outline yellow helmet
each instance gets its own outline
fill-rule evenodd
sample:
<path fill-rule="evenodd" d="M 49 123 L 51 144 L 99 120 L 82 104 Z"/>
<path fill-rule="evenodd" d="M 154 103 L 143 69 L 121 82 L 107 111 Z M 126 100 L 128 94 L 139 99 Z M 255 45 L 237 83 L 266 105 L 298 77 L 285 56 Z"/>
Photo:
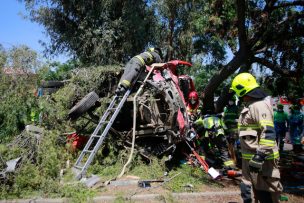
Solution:
<path fill-rule="evenodd" d="M 230 90 L 232 90 L 239 96 L 237 97 L 242 97 L 252 90 L 260 86 L 258 84 L 256 81 L 255 77 L 249 73 L 242 73 L 240 74 L 239 74 L 233 79 L 232 84 Z"/>

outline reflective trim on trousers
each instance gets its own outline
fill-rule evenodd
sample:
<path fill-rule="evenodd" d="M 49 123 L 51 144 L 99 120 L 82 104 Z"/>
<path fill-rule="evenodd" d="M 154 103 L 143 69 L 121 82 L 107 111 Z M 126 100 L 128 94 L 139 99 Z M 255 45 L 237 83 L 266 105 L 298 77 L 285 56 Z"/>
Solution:
<path fill-rule="evenodd" d="M 225 166 L 229 166 L 234 165 L 234 162 L 231 160 L 227 161 L 225 161 L 224 164 Z"/>
<path fill-rule="evenodd" d="M 274 153 L 267 156 L 266 156 L 265 160 L 271 160 L 279 158 L 279 152 L 274 152 Z M 254 154 L 250 154 L 242 153 L 242 159 L 249 160 L 253 158 Z"/>
<path fill-rule="evenodd" d="M 268 146 L 272 147 L 276 145 L 276 142 L 273 140 L 264 139 L 260 139 L 259 145 L 260 144 L 261 145 Z"/>

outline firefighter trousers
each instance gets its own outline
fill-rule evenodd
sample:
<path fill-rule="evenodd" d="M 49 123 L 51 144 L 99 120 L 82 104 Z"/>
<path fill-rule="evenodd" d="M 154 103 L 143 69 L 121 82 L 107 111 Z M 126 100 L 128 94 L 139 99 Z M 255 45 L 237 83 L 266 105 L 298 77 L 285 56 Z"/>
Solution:
<path fill-rule="evenodd" d="M 220 135 L 211 136 L 207 137 L 202 140 L 203 147 L 205 152 L 207 155 L 210 154 L 210 144 L 212 148 L 212 146 L 216 146 L 219 152 L 221 161 L 224 166 L 229 166 L 233 165 L 233 161 L 230 158 L 228 151 L 228 147 L 226 137 L 222 134 L 218 134 Z M 229 164 L 224 164 L 227 163 Z"/>

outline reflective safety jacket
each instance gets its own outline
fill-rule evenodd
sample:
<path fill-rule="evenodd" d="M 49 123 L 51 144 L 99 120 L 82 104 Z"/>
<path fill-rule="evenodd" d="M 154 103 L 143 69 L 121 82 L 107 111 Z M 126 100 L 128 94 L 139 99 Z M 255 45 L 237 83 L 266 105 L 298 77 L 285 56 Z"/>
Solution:
<path fill-rule="evenodd" d="M 204 128 L 205 130 L 205 137 L 208 137 L 210 131 L 214 131 L 216 136 L 220 134 L 223 134 L 224 136 L 224 129 L 226 129 L 226 127 L 222 119 L 216 116 L 212 115 L 207 115 L 203 118 L 200 117 L 195 123 L 198 126 L 200 126 Z"/>
<path fill-rule="evenodd" d="M 266 156 L 265 161 L 263 165 L 262 172 L 262 176 L 280 178 L 280 174 L 277 167 L 277 163 L 279 158 L 279 154 L 278 149 L 276 142 L 276 135 L 274 127 L 272 106 L 269 98 L 265 98 L 264 100 L 255 101 L 248 103 L 246 107 L 242 110 L 239 119 L 238 127 L 239 133 L 242 156 L 244 164 L 248 163 L 248 162 L 258 151 L 264 153 Z M 244 177 L 248 175 L 249 171 L 248 167 L 243 168 L 244 172 Z"/>
<path fill-rule="evenodd" d="M 150 65 L 153 63 L 159 63 L 161 62 L 161 58 L 160 57 L 156 52 L 152 51 L 146 51 L 148 52 L 144 52 L 134 57 L 126 64 L 125 69 L 120 81 L 125 87 L 130 87 L 133 82 L 136 78 L 139 73 L 144 69 L 146 65 Z"/>
<path fill-rule="evenodd" d="M 34 122 L 38 122 L 39 120 L 39 114 L 36 110 L 32 110 L 30 114 L 31 121 Z"/>

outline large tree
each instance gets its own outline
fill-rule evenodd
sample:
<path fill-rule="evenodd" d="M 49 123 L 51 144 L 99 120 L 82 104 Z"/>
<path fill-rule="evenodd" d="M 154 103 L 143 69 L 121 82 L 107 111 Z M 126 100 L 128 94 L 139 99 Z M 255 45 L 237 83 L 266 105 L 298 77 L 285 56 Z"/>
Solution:
<path fill-rule="evenodd" d="M 5 68 L 10 69 L 5 71 L 0 74 L 0 143 L 4 142 L 7 139 L 23 130 L 25 125 L 30 122 L 29 116 L 32 108 L 36 107 L 34 92 L 36 88 L 37 78 L 34 73 L 40 63 L 36 52 L 24 45 L 14 46 L 8 49 L 0 48 L 0 60 L 2 57 L 1 71 Z M 2 47 L 1 43 L 0 47 Z"/>
<path fill-rule="evenodd" d="M 204 101 L 206 108 L 213 108 L 213 94 L 220 84 L 241 68 L 240 71 L 252 71 L 253 64 L 257 64 L 263 69 L 267 68 L 273 71 L 272 76 L 275 77 L 280 76 L 286 78 L 291 78 L 295 83 L 299 83 L 303 77 L 303 59 L 304 14 L 304 1 L 290 0 L 291 1 L 275 0 L 237 0 L 233 1 L 213 0 L 209 0 L 200 8 L 202 13 L 195 22 L 197 27 L 195 46 L 198 54 L 206 51 L 202 49 L 204 42 L 212 42 L 221 43 L 219 51 L 230 50 L 233 54 L 230 60 L 226 63 L 220 60 L 216 60 L 218 63 L 218 70 L 209 81 L 204 90 Z M 222 110 L 224 100 L 220 100 L 218 110 Z M 220 59 L 223 55 L 216 56 L 216 54 L 211 57 Z"/>
<path fill-rule="evenodd" d="M 151 44 L 157 44 L 166 48 L 166 60 L 177 58 L 202 63 L 192 72 L 194 76 L 201 75 L 205 71 L 214 73 L 207 83 L 204 88 L 204 103 L 207 108 L 213 108 L 213 100 L 214 92 L 218 90 L 221 84 L 238 71 L 252 71 L 252 67 L 260 67 L 262 73 L 267 75 L 267 81 L 261 80 L 262 84 L 266 82 L 269 87 L 282 84 L 283 79 L 287 78 L 295 83 L 292 87 L 300 87 L 303 73 L 303 18 L 304 14 L 303 7 L 303 1 L 295 0 L 237 0 L 233 1 L 213 0 L 184 0 L 180 1 L 172 0 L 125 1 L 121 0 L 112 1 L 102 0 L 97 1 L 90 0 L 86 1 L 62 0 L 24 0 L 31 13 L 31 19 L 44 25 L 51 39 L 51 43 L 48 50 L 54 53 L 65 50 L 70 51 L 80 58 L 84 63 L 93 64 L 104 64 L 116 62 L 124 62 L 129 58 Z M 291 89 L 290 85 L 289 89 L 281 88 L 275 94 L 281 94 Z M 225 99 L 219 99 L 219 111 L 224 104 Z M 295 94 L 299 94 L 303 90 L 298 88 Z M 271 70 L 266 72 L 266 67 Z"/>
<path fill-rule="evenodd" d="M 152 4 L 155 11 L 155 14 L 158 19 L 158 28 L 157 26 L 158 33 L 156 33 L 159 41 L 159 43 L 165 52 L 165 62 L 174 59 L 180 59 L 185 60 L 192 61 L 193 50 L 193 46 L 192 39 L 194 35 L 191 22 L 193 21 L 191 13 L 195 11 L 195 7 L 200 3 L 196 1 L 182 0 L 155 0 L 153 4 Z"/>
<path fill-rule="evenodd" d="M 25 2 L 27 8 L 30 13 L 30 19 L 44 26 L 50 39 L 50 44 L 45 44 L 48 53 L 54 54 L 64 52 L 68 52 L 73 54 L 86 64 L 104 64 L 124 62 L 134 55 L 143 50 L 149 43 L 154 44 L 154 36 L 155 22 L 154 15 L 151 9 L 144 0 L 131 0 L 127 1 L 121 0 L 81 0 L 77 1 L 73 0 L 18 0 Z"/>

